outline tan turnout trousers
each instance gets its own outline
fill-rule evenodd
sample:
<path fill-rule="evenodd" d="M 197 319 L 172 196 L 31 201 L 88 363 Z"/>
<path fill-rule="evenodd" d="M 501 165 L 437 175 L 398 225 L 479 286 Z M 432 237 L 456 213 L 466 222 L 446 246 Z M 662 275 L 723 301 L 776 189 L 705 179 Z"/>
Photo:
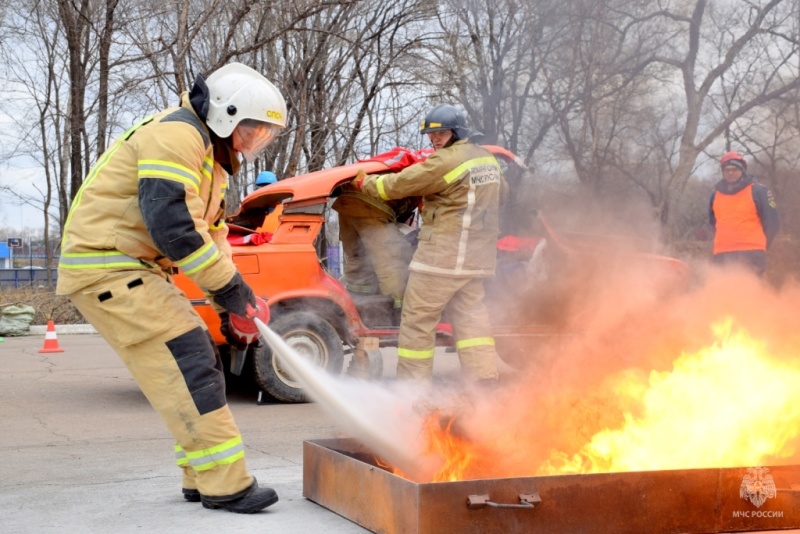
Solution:
<path fill-rule="evenodd" d="M 396 308 L 401 307 L 408 278 L 408 266 L 415 251 L 400 229 L 400 223 L 389 222 L 383 218 L 354 217 L 340 214 L 339 220 L 340 230 L 340 239 L 342 243 L 345 262 L 344 273 L 344 283 L 349 290 L 360 293 L 376 293 L 378 289 L 381 294 L 392 296 Z"/>
<path fill-rule="evenodd" d="M 497 361 L 498 357 L 484 300 L 483 278 L 472 278 L 440 276 L 411 271 L 404 299 L 399 337 L 397 377 L 401 379 L 431 379 L 433 372 L 433 360 L 435 345 L 435 327 L 440 322 L 445 306 L 452 326 L 462 370 L 467 380 L 498 379 Z"/>
<path fill-rule="evenodd" d="M 140 270 L 111 272 L 101 280 L 69 296 L 82 315 L 91 323 L 118 354 L 151 404 L 163 418 L 176 442 L 176 459 L 183 472 L 183 488 L 198 489 L 205 496 L 233 496 L 251 485 L 253 480 L 246 469 L 242 439 L 225 399 L 225 382 L 219 357 L 203 322 L 182 292 L 157 272 Z"/>

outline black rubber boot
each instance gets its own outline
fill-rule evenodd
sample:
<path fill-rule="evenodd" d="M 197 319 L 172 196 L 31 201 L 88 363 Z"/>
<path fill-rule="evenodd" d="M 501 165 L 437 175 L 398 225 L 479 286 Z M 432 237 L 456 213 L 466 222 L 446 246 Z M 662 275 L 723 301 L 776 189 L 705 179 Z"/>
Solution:
<path fill-rule="evenodd" d="M 252 485 L 233 497 L 213 497 L 201 496 L 203 507 L 211 509 L 224 509 L 234 513 L 250 514 L 262 510 L 278 501 L 278 494 L 271 488 L 260 488 L 254 477 Z"/>
<path fill-rule="evenodd" d="M 186 501 L 193 502 L 201 502 L 201 495 L 197 489 L 192 489 L 182 488 L 183 497 Z"/>

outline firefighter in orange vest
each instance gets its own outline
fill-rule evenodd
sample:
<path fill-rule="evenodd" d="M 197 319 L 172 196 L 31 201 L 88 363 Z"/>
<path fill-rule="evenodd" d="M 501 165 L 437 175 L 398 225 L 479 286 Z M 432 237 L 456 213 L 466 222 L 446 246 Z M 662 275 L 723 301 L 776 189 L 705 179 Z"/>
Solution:
<path fill-rule="evenodd" d="M 764 272 L 766 263 L 766 252 L 777 234 L 780 226 L 779 216 L 774 198 L 770 190 L 747 173 L 747 164 L 742 154 L 734 151 L 723 154 L 720 161 L 723 177 L 716 185 L 710 199 L 710 223 L 715 232 L 713 252 L 713 263 L 718 264 L 735 263 L 745 265 L 761 276 Z"/>
<path fill-rule="evenodd" d="M 181 95 L 180 105 L 155 114 L 129 129 L 105 151 L 90 171 L 72 203 L 64 229 L 56 292 L 67 296 L 120 357 L 153 407 L 158 411 L 175 440 L 175 459 L 183 474 L 183 493 L 185 500 L 202 503 L 204 507 L 253 514 L 279 500 L 274 489 L 259 486 L 246 467 L 242 438 L 226 401 L 224 376 L 217 350 L 205 324 L 181 290 L 171 282 L 176 267 L 208 292 L 223 321 L 223 331 L 230 340 L 230 315 L 248 316 L 258 301 L 235 267 L 227 240 L 224 199 L 228 177 L 240 169 L 240 156 L 251 163 L 286 125 L 286 105 L 281 93 L 263 75 L 244 65 L 231 62 L 205 78 L 198 76 L 191 91 Z"/>

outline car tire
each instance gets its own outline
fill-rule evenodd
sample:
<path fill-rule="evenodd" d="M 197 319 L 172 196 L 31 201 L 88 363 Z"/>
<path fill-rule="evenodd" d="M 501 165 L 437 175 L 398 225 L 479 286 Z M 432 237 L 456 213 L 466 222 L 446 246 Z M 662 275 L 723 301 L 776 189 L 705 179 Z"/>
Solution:
<path fill-rule="evenodd" d="M 315 365 L 325 368 L 329 373 L 340 374 L 343 366 L 343 344 L 335 329 L 328 321 L 317 315 L 307 312 L 290 312 L 279 316 L 269 323 L 270 328 L 284 339 L 288 345 L 305 356 L 311 358 Z M 254 378 L 259 387 L 276 400 L 289 403 L 299 403 L 311 401 L 299 384 L 282 368 L 278 359 L 274 357 L 271 349 L 263 343 L 254 352 Z"/>

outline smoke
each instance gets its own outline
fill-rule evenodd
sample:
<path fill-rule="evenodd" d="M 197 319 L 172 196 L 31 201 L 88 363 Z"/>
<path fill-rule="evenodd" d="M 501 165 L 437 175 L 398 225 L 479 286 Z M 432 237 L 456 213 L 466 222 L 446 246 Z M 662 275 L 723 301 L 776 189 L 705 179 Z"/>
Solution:
<path fill-rule="evenodd" d="M 542 284 L 522 277 L 503 285 L 503 271 L 487 288 L 487 298 L 497 325 L 518 325 L 532 333 L 527 338 L 496 338 L 502 358 L 518 369 L 495 396 L 478 403 L 473 416 L 463 422 L 462 429 L 482 450 L 492 449 L 492 471 L 481 476 L 531 476 L 557 472 L 702 467 L 726 465 L 797 463 L 799 414 L 792 407 L 800 398 L 788 384 L 799 379 L 796 360 L 799 285 L 790 281 L 778 291 L 745 270 L 718 270 L 703 264 L 688 266 L 659 254 L 656 215 L 635 199 L 603 205 L 594 198 L 555 192 L 536 193 L 536 205 L 548 207 L 533 225 L 519 216 L 521 205 L 508 224 L 519 235 L 541 236 L 548 242 L 544 261 L 548 277 Z M 742 351 L 716 360 L 702 352 L 720 342 L 713 328 L 720 323 L 731 324 L 731 338 L 742 332 L 764 346 L 755 366 Z M 530 255 L 500 253 L 498 259 L 503 269 L 517 261 L 530 271 Z M 747 365 L 753 379 L 727 371 Z M 634 456 L 650 460 L 633 465 Z M 556 231 L 552 227 L 573 229 L 571 233 Z M 775 443 L 763 450 L 759 441 Z M 634 238 L 610 237 L 619 234 L 639 236 Z"/>
<path fill-rule="evenodd" d="M 570 471 L 630 469 L 625 458 L 612 458 L 614 451 L 598 451 L 610 433 L 618 445 L 624 431 L 636 435 L 625 454 L 643 453 L 636 448 L 653 441 L 653 435 L 641 435 L 651 429 L 669 450 L 650 449 L 649 468 L 710 467 L 726 462 L 747 461 L 763 465 L 797 463 L 797 437 L 800 431 L 797 406 L 800 396 L 789 384 L 800 379 L 797 353 L 800 287 L 792 283 L 777 291 L 747 271 L 706 268 L 704 282 L 696 288 L 670 292 L 653 276 L 654 268 L 643 263 L 621 267 L 603 281 L 607 288 L 592 300 L 592 312 L 582 325 L 582 332 L 553 347 L 532 348 L 526 375 L 506 387 L 497 398 L 485 403 L 465 427 L 474 441 L 495 443 L 495 476 L 516 476 L 542 474 L 553 471 Z M 694 355 L 720 343 L 711 326 L 730 323 L 734 336 L 741 331 L 755 341 L 757 355 L 733 353 L 702 359 Z M 664 388 L 679 379 L 690 385 L 687 390 Z M 738 375 L 745 362 L 751 366 L 752 377 Z M 769 436 L 775 446 L 754 452 Z M 599 467 L 586 450 L 606 458 Z M 738 449 L 722 456 L 725 444 Z M 780 428 L 781 436 L 764 435 Z M 648 468 L 640 462 L 636 469 Z M 664 436 L 671 431 L 673 440 Z"/>
<path fill-rule="evenodd" d="M 307 392 L 342 428 L 378 454 L 382 460 L 400 469 L 411 477 L 420 480 L 429 479 L 436 470 L 439 459 L 427 456 L 420 431 L 424 418 L 434 406 L 445 404 L 445 397 L 441 395 L 434 399 L 425 385 L 411 382 L 388 384 L 368 382 L 345 376 L 333 376 L 306 360 L 285 343 L 282 338 L 257 319 L 256 323 L 264 339 L 279 358 L 281 363 L 302 385 Z"/>
<path fill-rule="evenodd" d="M 459 435 L 468 439 L 480 453 L 478 461 L 464 472 L 464 478 L 490 478 L 599 470 L 647 469 L 649 459 L 653 468 L 712 467 L 718 462 L 772 465 L 797 462 L 800 412 L 790 407 L 800 405 L 787 381 L 800 380 L 796 347 L 800 345 L 800 286 L 789 282 L 778 291 L 745 270 L 702 268 L 698 282 L 691 288 L 688 269 L 680 262 L 619 245 L 547 241 L 546 279 L 509 284 L 513 291 L 492 287 L 497 320 L 526 335 L 538 324 L 537 334 L 496 338 L 502 358 L 521 369 L 505 377 L 494 391 L 399 382 L 368 382 L 329 375 L 293 354 L 276 335 L 265 334 L 265 338 L 312 397 L 346 431 L 375 451 L 377 455 L 415 480 L 430 481 L 443 461 L 429 452 L 423 431 L 426 418 L 435 411 L 456 416 Z M 754 367 L 751 384 L 748 375 L 716 379 L 728 369 L 728 355 L 708 366 L 692 356 L 720 343 L 712 326 L 727 322 L 734 333 L 742 331 L 755 341 L 768 364 Z M 597 452 L 598 447 L 623 445 L 630 430 L 637 438 L 629 453 Z M 781 428 L 777 449 L 757 447 L 768 428 Z M 719 445 L 703 452 L 698 445 L 728 443 L 722 458 Z M 707 375 L 692 375 L 694 367 L 704 367 Z M 524 260 L 519 267 L 528 274 L 531 266 Z M 730 366 L 743 365 L 730 354 Z M 637 464 L 623 461 L 628 456 L 637 458 Z M 654 413 L 654 404 L 665 413 Z"/>

